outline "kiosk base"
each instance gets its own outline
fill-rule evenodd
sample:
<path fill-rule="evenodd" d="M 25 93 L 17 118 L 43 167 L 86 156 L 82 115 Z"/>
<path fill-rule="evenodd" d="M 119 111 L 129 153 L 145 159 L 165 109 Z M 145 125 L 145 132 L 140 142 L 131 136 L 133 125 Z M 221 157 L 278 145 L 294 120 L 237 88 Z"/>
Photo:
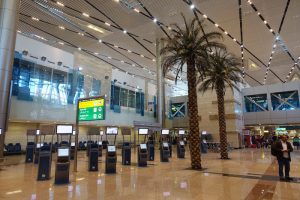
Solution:
<path fill-rule="evenodd" d="M 63 163 L 56 163 L 55 181 L 55 184 L 68 184 L 69 182 L 69 172 L 70 164 L 69 162 L 65 162 Z"/>

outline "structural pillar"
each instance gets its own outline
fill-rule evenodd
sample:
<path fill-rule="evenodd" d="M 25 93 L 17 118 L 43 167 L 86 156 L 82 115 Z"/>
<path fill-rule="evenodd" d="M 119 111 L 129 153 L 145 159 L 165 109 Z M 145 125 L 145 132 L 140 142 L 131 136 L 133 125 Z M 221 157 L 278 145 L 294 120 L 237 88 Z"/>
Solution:
<path fill-rule="evenodd" d="M 8 115 L 9 111 L 8 109 L 9 105 L 10 91 L 12 75 L 13 64 L 15 44 L 16 36 L 16 32 L 18 20 L 19 14 L 18 16 L 20 1 L 18 0 L 0 0 L 0 128 L 2 128 L 2 134 L 0 137 L 0 158 L 3 158 L 3 154 L 5 133 L 7 130 Z"/>
<path fill-rule="evenodd" d="M 163 47 L 163 41 L 159 39 L 157 39 L 156 42 L 156 53 L 157 57 L 156 61 L 157 73 L 157 122 L 162 126 L 160 127 L 164 127 L 165 123 L 165 106 L 164 95 L 165 97 L 164 90 L 164 79 L 162 67 L 162 56 L 160 55 L 160 51 Z"/>

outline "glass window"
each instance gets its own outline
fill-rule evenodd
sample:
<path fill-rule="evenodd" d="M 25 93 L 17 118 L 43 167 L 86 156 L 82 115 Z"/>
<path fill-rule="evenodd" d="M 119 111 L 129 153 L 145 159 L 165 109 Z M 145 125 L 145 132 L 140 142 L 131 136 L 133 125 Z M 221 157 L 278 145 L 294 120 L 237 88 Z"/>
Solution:
<path fill-rule="evenodd" d="M 294 110 L 299 108 L 299 102 L 298 91 L 286 91 L 288 92 L 284 92 L 272 93 L 271 96 L 272 108 L 274 111 L 279 110 Z"/>
<path fill-rule="evenodd" d="M 114 105 L 120 105 L 120 87 L 116 86 L 114 86 Z"/>
<path fill-rule="evenodd" d="M 267 98 L 267 94 L 261 94 L 257 95 L 253 95 L 245 96 L 244 98 L 245 102 L 245 106 L 246 112 L 257 112 L 268 111 L 268 105 Z"/>
<path fill-rule="evenodd" d="M 136 103 L 135 98 L 135 91 L 133 91 L 129 90 L 128 93 L 128 107 L 135 108 L 136 104 L 135 101 Z"/>
<path fill-rule="evenodd" d="M 121 88 L 120 99 L 120 105 L 126 107 L 128 107 L 128 90 L 123 88 Z"/>
<path fill-rule="evenodd" d="M 185 103 L 172 103 L 171 107 L 171 111 L 172 117 L 185 117 L 186 108 Z"/>

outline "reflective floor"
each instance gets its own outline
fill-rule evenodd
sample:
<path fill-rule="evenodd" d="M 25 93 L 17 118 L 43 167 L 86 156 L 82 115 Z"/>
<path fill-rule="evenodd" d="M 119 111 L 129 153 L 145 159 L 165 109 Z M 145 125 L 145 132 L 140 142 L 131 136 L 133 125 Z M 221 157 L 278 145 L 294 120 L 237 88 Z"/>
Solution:
<path fill-rule="evenodd" d="M 277 166 L 269 150 L 251 149 L 244 150 L 234 150 L 230 152 L 231 160 L 221 161 L 217 153 L 210 153 L 203 155 L 203 165 L 206 169 L 203 171 L 194 171 L 189 169 L 189 153 L 186 154 L 186 159 L 178 159 L 173 156 L 169 163 L 160 163 L 157 151 L 155 162 L 148 162 L 148 167 L 142 168 L 136 166 L 136 156 L 134 150 L 132 157 L 132 166 L 121 166 L 121 156 L 118 157 L 117 174 L 113 175 L 106 175 L 104 172 L 104 162 L 99 163 L 99 172 L 87 172 L 87 160 L 84 152 L 80 152 L 79 157 L 78 173 L 71 173 L 70 180 L 70 184 L 58 186 L 54 185 L 55 160 L 53 158 L 51 179 L 48 181 L 36 181 L 37 173 L 37 165 L 31 164 L 24 164 L 24 156 L 13 156 L 7 157 L 4 163 L 1 163 L 0 172 L 0 199 L 25 199 L 29 200 L 40 199 L 53 199 L 57 200 L 62 199 L 107 199 L 111 200 L 116 199 L 144 200 L 149 199 L 172 199 L 176 200 L 185 199 L 226 199 L 230 200 L 235 199 L 300 199 L 300 151 L 293 152 L 293 160 L 291 164 L 291 176 L 296 177 L 292 182 L 279 182 L 277 175 Z"/>

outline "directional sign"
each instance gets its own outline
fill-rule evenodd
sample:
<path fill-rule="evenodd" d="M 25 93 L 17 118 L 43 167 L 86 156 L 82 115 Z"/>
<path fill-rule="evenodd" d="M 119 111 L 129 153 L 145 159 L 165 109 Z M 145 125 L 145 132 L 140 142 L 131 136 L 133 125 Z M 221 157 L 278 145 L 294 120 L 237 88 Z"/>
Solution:
<path fill-rule="evenodd" d="M 90 98 L 84 99 L 79 99 L 78 106 L 78 121 L 88 121 L 105 120 L 105 97 L 94 97 Z"/>

